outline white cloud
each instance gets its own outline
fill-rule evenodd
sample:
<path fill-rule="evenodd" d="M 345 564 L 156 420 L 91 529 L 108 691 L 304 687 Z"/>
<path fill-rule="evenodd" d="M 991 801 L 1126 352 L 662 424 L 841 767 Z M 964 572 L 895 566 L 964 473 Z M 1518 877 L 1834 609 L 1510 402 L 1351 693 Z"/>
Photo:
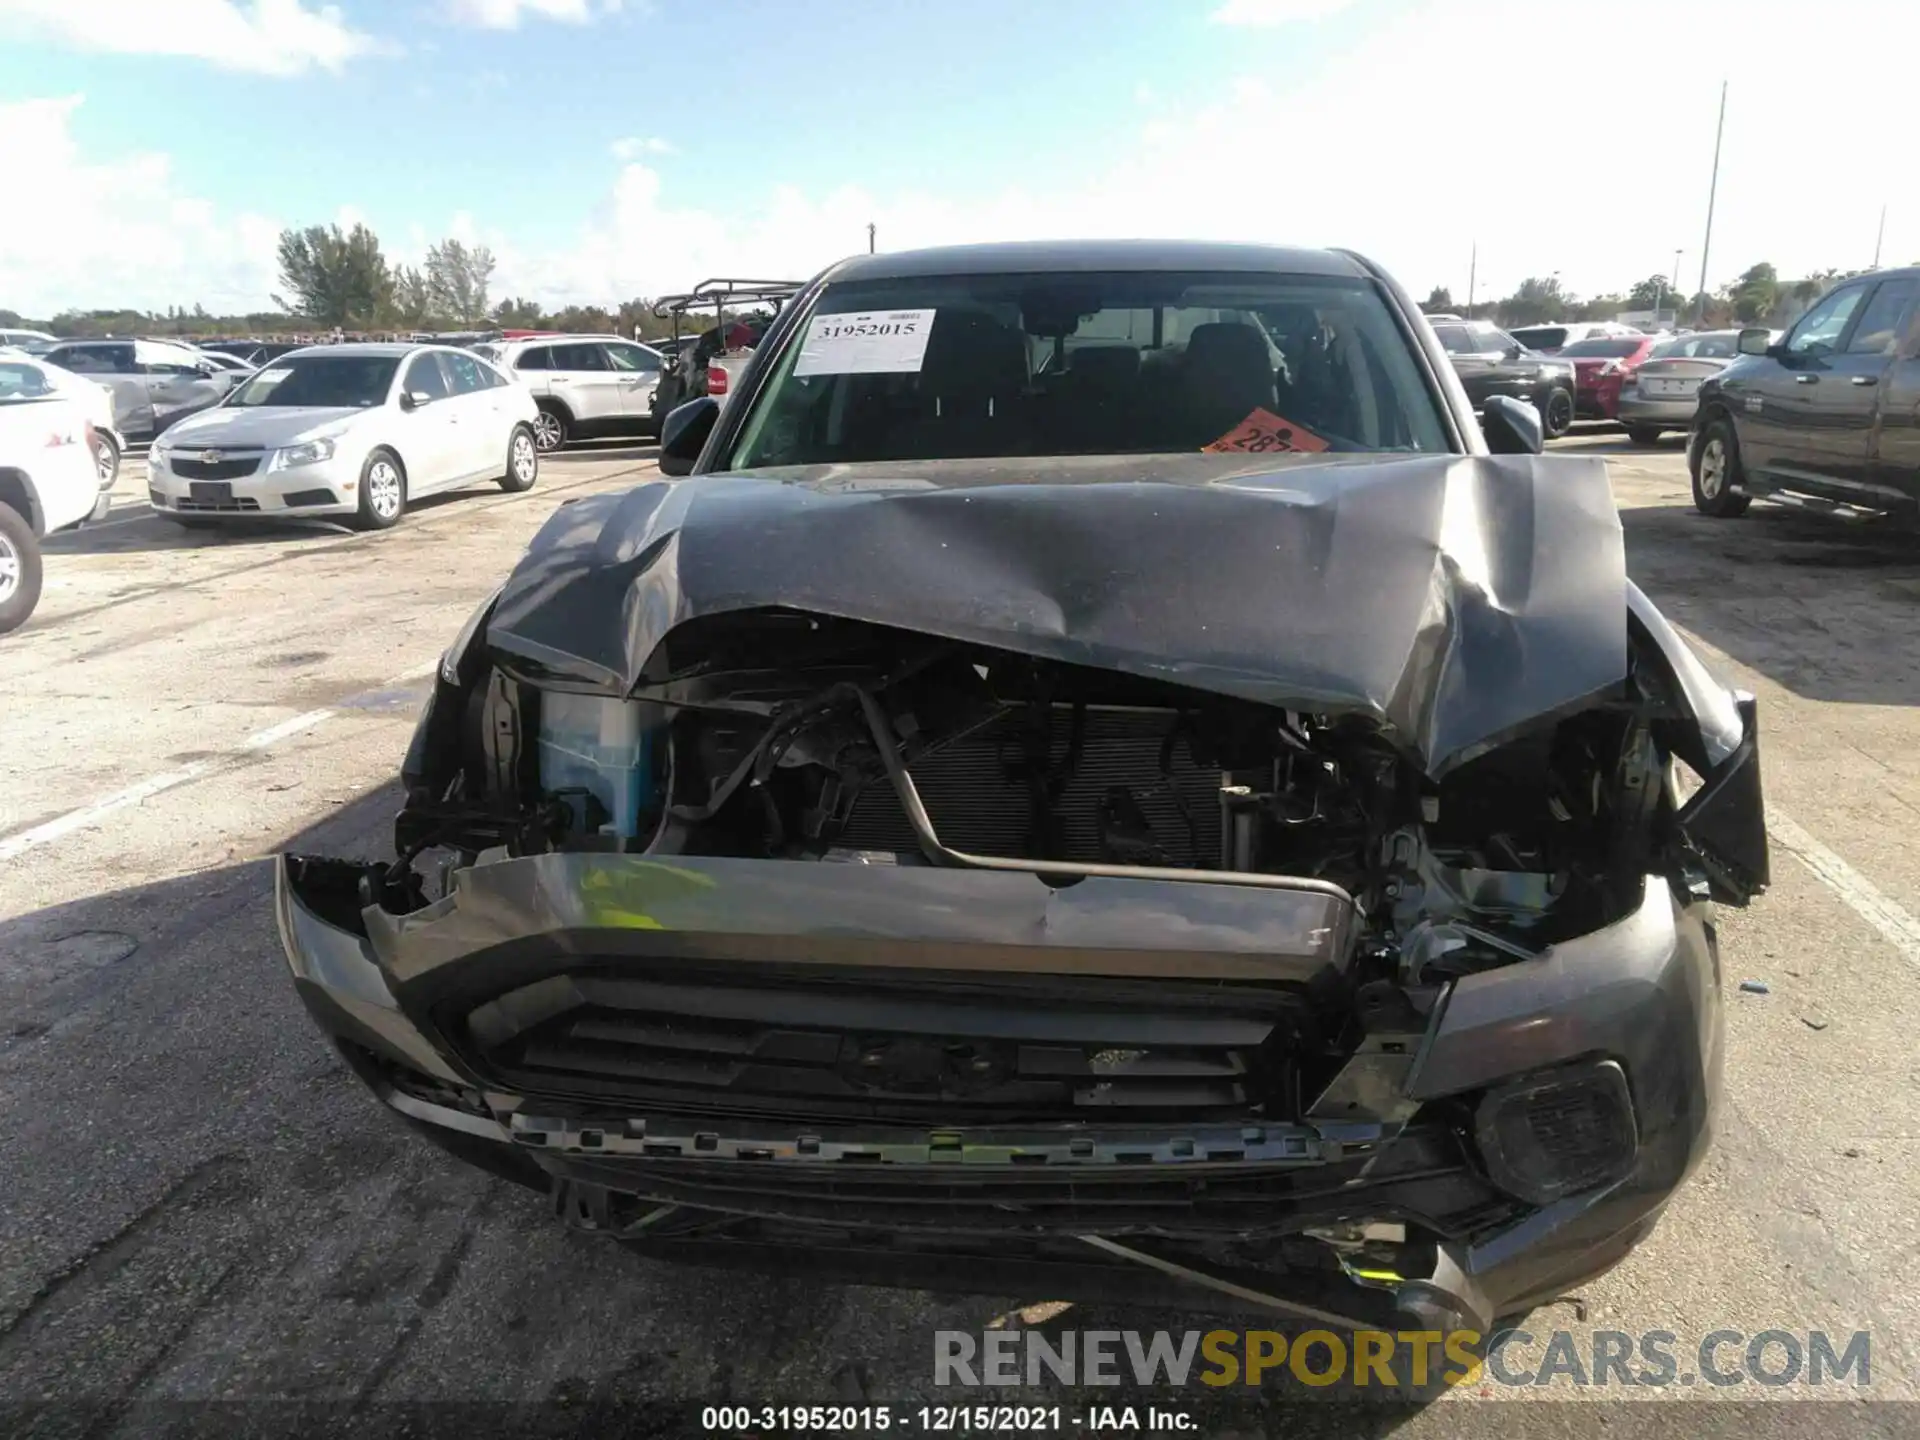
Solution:
<path fill-rule="evenodd" d="M 1210 15 L 1212 23 L 1235 26 L 1256 27 L 1274 27 L 1298 22 L 1324 18 L 1346 8 L 1353 0 L 1224 0 Z"/>
<path fill-rule="evenodd" d="M 450 0 L 452 15 L 458 20 L 486 28 L 501 29 L 516 29 L 524 17 L 542 18 L 577 24 L 586 23 L 602 16 L 617 13 L 622 7 L 622 0 Z"/>
<path fill-rule="evenodd" d="M 275 284 L 278 222 L 252 213 L 223 213 L 206 201 L 182 192 L 164 155 L 135 153 L 103 162 L 81 156 L 70 132 L 70 119 L 82 96 L 0 105 L 0 134 L 6 135 L 9 194 L 42 198 L 37 223 L 0 225 L 0 305 L 43 319 L 63 308 L 129 305 L 142 309 L 201 303 L 214 313 L 263 307 Z"/>
<path fill-rule="evenodd" d="M 105 0 L 0 0 L 0 33 L 16 33 L 89 51 L 201 59 L 227 69 L 281 76 L 298 75 L 313 67 L 335 72 L 356 56 L 385 52 L 392 47 L 349 26 L 335 5 L 308 6 L 305 0 Z"/>
<path fill-rule="evenodd" d="M 675 147 L 665 139 L 658 137 L 626 137 L 614 141 L 610 147 L 611 155 L 622 161 L 631 161 L 645 154 L 675 154 Z"/>

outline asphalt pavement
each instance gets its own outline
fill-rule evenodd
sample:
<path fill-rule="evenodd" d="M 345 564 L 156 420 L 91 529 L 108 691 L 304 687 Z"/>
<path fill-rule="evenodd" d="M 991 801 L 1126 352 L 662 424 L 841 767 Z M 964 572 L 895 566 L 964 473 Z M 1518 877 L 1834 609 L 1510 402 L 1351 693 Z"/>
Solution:
<path fill-rule="evenodd" d="M 602 1403 L 631 1405 L 648 1434 L 698 1432 L 692 1401 L 953 1403 L 933 1382 L 933 1332 L 1033 1323 L 1042 1293 L 980 1300 L 665 1266 L 561 1229 L 540 1197 L 463 1169 L 383 1115 L 325 1047 L 292 995 L 272 925 L 268 854 L 292 846 L 350 855 L 384 850 L 398 764 L 438 653 L 557 503 L 653 474 L 651 449 L 603 446 L 548 461 L 537 489 L 514 497 L 486 487 L 426 502 L 394 531 L 364 536 L 320 525 L 186 532 L 146 509 L 139 462 L 129 462 L 107 524 L 50 542 L 41 612 L 0 648 L 0 1404 L 50 1403 L 0 1428 L 130 1436 L 207 1419 L 172 1402 L 310 1403 L 368 1433 L 405 1403 L 456 1401 L 527 1405 L 528 1424 Z M 1660 1403 L 1582 1410 L 1598 1393 L 1557 1383 L 1536 1393 L 1565 1405 L 1485 1405 L 1520 1392 L 1488 1385 L 1376 1418 L 1258 1391 L 1103 1396 L 1170 1407 L 1208 1435 L 1702 1432 L 1796 1435 L 1835 1423 L 1807 1405 L 1836 1399 L 1882 1434 L 1912 1433 L 1920 1412 L 1857 1403 L 1920 1400 L 1920 1297 L 1904 1273 L 1920 1256 L 1913 1197 L 1920 1192 L 1920 852 L 1920 540 L 1907 533 L 1759 508 L 1735 522 L 1693 513 L 1677 437 L 1651 451 L 1599 430 L 1559 446 L 1609 458 L 1634 575 L 1723 677 L 1760 695 L 1775 886 L 1754 908 L 1722 915 L 1730 1046 L 1721 1134 L 1655 1235 L 1624 1265 L 1536 1322 L 1541 1330 L 1872 1334 L 1869 1388 L 1669 1386 Z M 1105 1306 L 1069 1308 L 1043 1323 L 1058 1328 L 1209 1329 L 1207 1318 Z M 1037 1404 L 1045 1390 L 989 1398 Z"/>

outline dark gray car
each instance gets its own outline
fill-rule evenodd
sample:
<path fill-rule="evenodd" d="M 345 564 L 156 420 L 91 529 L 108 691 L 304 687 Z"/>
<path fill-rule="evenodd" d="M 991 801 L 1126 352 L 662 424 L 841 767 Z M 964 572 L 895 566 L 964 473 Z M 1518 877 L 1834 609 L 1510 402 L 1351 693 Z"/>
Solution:
<path fill-rule="evenodd" d="M 1143 242 L 994 246 L 859 257 L 813 281 L 769 329 L 727 410 L 703 396 L 668 416 L 660 481 L 563 505 L 450 647 L 404 765 L 396 862 L 284 856 L 276 912 L 296 987 L 314 1019 L 387 1108 L 457 1155 L 547 1192 L 566 1221 L 662 1256 L 1004 1293 L 1252 1302 L 1284 1316 L 1384 1329 L 1490 1328 L 1612 1266 L 1647 1233 L 1708 1144 L 1721 1067 L 1721 986 L 1710 902 L 1745 903 L 1768 883 L 1754 701 L 1720 687 L 1625 573 L 1622 531 L 1601 460 L 1541 456 L 1537 416 L 1508 396 L 1487 400 L 1483 434 L 1443 352 L 1397 285 L 1350 253 Z M 1691 800 L 1676 791 L 1677 761 L 1706 779 Z M 431 890 L 418 858 L 445 856 Z"/>
<path fill-rule="evenodd" d="M 1871 273 L 1838 284 L 1812 306 L 1776 345 L 1766 329 L 1745 329 L 1738 338 L 1741 358 L 1701 384 L 1689 449 L 1695 504 L 1715 517 L 1741 515 L 1756 496 L 1805 508 L 1891 513 L 1920 518 L 1920 267 Z"/>
<path fill-rule="evenodd" d="M 232 388 L 232 377 L 220 365 L 186 347 L 147 340 L 90 340 L 65 342 L 45 354 L 46 362 L 101 383 L 113 391 L 116 426 L 127 439 L 150 439 L 179 419 L 218 404 Z"/>

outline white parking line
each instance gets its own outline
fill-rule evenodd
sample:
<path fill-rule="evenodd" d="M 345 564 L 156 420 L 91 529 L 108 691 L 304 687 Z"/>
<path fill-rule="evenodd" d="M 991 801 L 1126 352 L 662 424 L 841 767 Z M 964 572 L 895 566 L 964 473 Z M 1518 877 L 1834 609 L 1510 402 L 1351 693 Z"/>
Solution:
<path fill-rule="evenodd" d="M 261 751 L 293 736 L 315 728 L 351 705 L 351 700 L 336 708 L 325 708 L 306 712 L 246 736 L 232 756 L 198 761 L 153 776 L 0 842 L 0 861 L 6 861 L 88 827 L 108 815 L 231 765 L 244 753 Z M 434 674 L 438 665 L 437 660 L 412 668 L 385 681 L 370 694 L 376 694 Z"/>
<path fill-rule="evenodd" d="M 1783 813 L 1769 812 L 1768 833 L 1778 845 L 1794 854 L 1823 884 L 1894 947 L 1910 963 L 1920 968 L 1920 922 L 1840 857 Z"/>

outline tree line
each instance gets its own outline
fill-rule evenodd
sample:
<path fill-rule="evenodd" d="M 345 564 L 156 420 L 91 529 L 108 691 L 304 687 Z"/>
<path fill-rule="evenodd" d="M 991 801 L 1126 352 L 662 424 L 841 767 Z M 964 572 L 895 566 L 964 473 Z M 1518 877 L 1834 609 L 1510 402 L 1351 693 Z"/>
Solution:
<path fill-rule="evenodd" d="M 448 238 L 431 245 L 420 267 L 390 263 L 375 232 L 362 223 L 345 231 L 338 224 L 283 230 L 277 244 L 280 291 L 272 296 L 276 309 L 214 316 L 198 304 L 159 312 L 124 309 L 68 310 L 40 323 L 0 308 L 0 328 L 44 328 L 64 338 L 107 335 L 196 336 L 239 334 L 254 336 L 303 335 L 338 330 L 349 333 L 441 333 L 495 329 L 546 329 L 575 333 L 616 333 L 654 339 L 672 333 L 672 320 L 654 316 L 651 297 L 634 297 L 613 307 L 571 305 L 553 311 L 523 296 L 494 300 L 490 292 L 497 261 L 489 248 Z"/>
<path fill-rule="evenodd" d="M 1682 322 L 1706 329 L 1751 325 L 1781 326 L 1804 311 L 1826 288 L 1867 271 L 1825 269 L 1791 282 L 1782 280 L 1774 264 L 1760 261 L 1715 291 L 1682 296 L 1665 275 L 1651 275 L 1621 292 L 1610 292 L 1583 300 L 1565 289 L 1557 277 L 1528 277 L 1506 297 L 1459 307 L 1447 286 L 1434 287 L 1421 307 L 1428 312 L 1454 313 L 1513 327 L 1556 321 L 1604 321 L 1629 311 L 1678 311 Z"/>

